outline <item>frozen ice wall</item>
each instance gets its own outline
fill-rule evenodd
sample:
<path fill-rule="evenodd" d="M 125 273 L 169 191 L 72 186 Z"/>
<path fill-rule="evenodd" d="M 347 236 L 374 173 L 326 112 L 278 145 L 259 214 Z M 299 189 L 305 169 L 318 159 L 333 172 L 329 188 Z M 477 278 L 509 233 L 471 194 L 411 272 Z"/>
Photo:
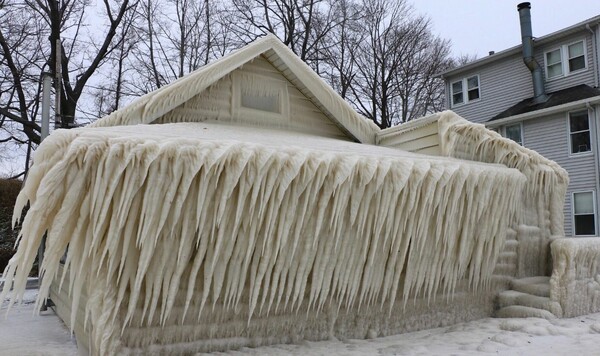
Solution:
<path fill-rule="evenodd" d="M 556 240 L 551 244 L 554 269 L 550 280 L 551 288 L 551 298 L 560 303 L 565 317 L 571 317 L 598 312 L 600 311 L 600 242 L 597 237 L 590 238 L 565 238 Z"/>
<path fill-rule="evenodd" d="M 519 262 L 517 277 L 543 275 L 549 275 L 552 267 L 550 260 L 550 242 L 555 238 L 564 236 L 564 200 L 568 182 L 568 174 L 564 169 L 554 162 L 533 151 L 521 146 L 509 139 L 503 138 L 497 133 L 487 129 L 482 125 L 469 122 L 461 118 L 449 110 L 440 114 L 438 121 L 441 148 L 442 154 L 452 157 L 490 163 L 499 163 L 517 169 L 527 177 L 524 194 L 520 198 L 523 209 L 523 218 L 520 223 L 511 227 L 517 233 Z"/>
<path fill-rule="evenodd" d="M 439 293 L 451 297 L 458 282 L 464 279 L 471 289 L 480 289 L 488 283 L 508 227 L 520 216 L 519 205 L 525 181 L 523 174 L 503 166 L 412 154 L 393 149 L 344 142 L 294 133 L 202 123 L 185 123 L 101 128 L 86 128 L 55 132 L 36 150 L 35 161 L 15 208 L 14 222 L 20 220 L 19 213 L 29 201 L 30 207 L 24 219 L 17 252 L 5 271 L 6 283 L 0 300 L 12 286 L 21 294 L 43 236 L 47 232 L 45 256 L 41 268 L 43 276 L 38 303 L 47 296 L 51 283 L 66 276 L 58 273 L 61 255 L 67 250 L 65 269 L 74 307 L 83 302 L 92 328 L 92 347 L 102 354 L 116 350 L 120 333 L 134 320 L 139 325 L 167 322 L 174 315 L 181 322 L 192 309 L 195 317 L 219 304 L 226 310 L 244 311 L 243 317 L 250 322 L 254 314 L 282 311 L 321 310 L 325 305 L 357 311 L 362 307 L 384 305 L 388 312 L 416 295 L 433 301 Z M 90 287 L 87 300 L 79 300 L 85 280 Z"/>

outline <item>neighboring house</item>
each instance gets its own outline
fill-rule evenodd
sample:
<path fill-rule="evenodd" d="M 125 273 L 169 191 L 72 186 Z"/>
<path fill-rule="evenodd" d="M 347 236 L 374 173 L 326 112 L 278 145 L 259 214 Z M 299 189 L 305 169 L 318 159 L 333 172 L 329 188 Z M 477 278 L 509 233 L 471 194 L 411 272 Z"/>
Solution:
<path fill-rule="evenodd" d="M 521 3 L 518 8 L 520 14 L 523 45 L 513 47 L 448 71 L 442 74 L 446 84 L 447 107 L 468 120 L 480 123 L 558 163 L 568 171 L 570 178 L 565 204 L 565 236 L 599 236 L 599 201 L 600 183 L 599 166 L 600 158 L 598 154 L 599 144 L 600 92 L 598 88 L 600 71 L 599 57 L 600 39 L 600 15 L 551 34 L 538 38 L 531 37 L 530 3 Z"/>

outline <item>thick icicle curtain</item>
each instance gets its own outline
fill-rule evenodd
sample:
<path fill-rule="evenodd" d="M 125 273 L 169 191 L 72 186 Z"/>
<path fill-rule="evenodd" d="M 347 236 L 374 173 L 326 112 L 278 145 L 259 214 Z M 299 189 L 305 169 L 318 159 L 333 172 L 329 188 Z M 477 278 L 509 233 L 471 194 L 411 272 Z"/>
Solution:
<path fill-rule="evenodd" d="M 73 301 L 73 319 L 84 281 L 93 285 L 98 278 L 113 291 L 115 301 L 106 312 L 114 320 L 121 307 L 127 309 L 124 326 L 141 310 L 141 321 L 167 320 L 176 297 L 182 291 L 186 297 L 184 315 L 192 298 L 201 300 L 202 306 L 218 303 L 234 308 L 241 302 L 249 305 L 248 317 L 280 308 L 296 310 L 302 305 L 317 311 L 328 301 L 347 308 L 376 303 L 392 305 L 399 298 L 405 302 L 413 294 L 432 298 L 442 292 L 450 296 L 459 280 L 466 278 L 474 289 L 483 286 L 492 274 L 509 222 L 517 216 L 525 178 L 519 171 L 502 166 L 407 154 L 396 150 L 352 143 L 353 153 L 332 145 L 332 150 L 314 149 L 227 140 L 228 135 L 207 140 L 194 136 L 210 124 L 131 125 L 126 134 L 116 134 L 126 128 L 88 128 L 55 132 L 36 150 L 35 161 L 15 208 L 14 222 L 20 220 L 19 213 L 29 201 L 30 207 L 23 221 L 17 253 L 5 271 L 6 282 L 0 301 L 13 286 L 18 296 L 22 293 L 43 236 L 47 231 L 46 250 L 41 269 L 43 276 L 38 303 L 48 296 L 51 282 L 69 283 Z M 60 260 L 68 246 L 65 268 L 69 277 L 58 274 Z M 183 137 L 167 136 L 174 129 L 190 133 Z M 262 132 L 263 142 L 271 142 L 266 132 Z"/>
<path fill-rule="evenodd" d="M 440 144 L 443 154 L 457 158 L 492 163 L 499 163 L 519 170 L 526 176 L 527 180 L 523 202 L 536 211 L 539 216 L 537 225 L 548 235 L 559 236 L 564 236 L 564 201 L 569 179 L 567 172 L 555 162 L 546 158 L 534 151 L 524 147 L 509 139 L 505 138 L 493 131 L 486 129 L 484 125 L 472 123 L 449 111 L 440 114 L 438 122 L 440 134 Z M 549 216 L 544 216 L 545 212 L 549 212 Z"/>

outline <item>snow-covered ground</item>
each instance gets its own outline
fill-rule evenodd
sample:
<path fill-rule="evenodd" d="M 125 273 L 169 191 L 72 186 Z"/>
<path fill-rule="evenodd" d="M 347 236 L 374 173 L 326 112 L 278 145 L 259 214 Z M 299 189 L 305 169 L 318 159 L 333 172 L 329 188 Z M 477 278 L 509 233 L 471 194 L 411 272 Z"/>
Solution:
<path fill-rule="evenodd" d="M 496 319 L 490 318 L 452 326 L 369 340 L 334 340 L 318 342 L 307 342 L 297 345 L 277 345 L 252 349 L 248 348 L 218 354 L 235 355 L 430 355 L 473 355 L 488 354 L 511 355 L 587 355 L 600 354 L 600 313 L 569 319 L 558 319 L 550 321 L 535 318 L 521 319 Z M 77 354 L 76 344 L 66 327 L 51 310 L 44 312 L 39 316 L 32 316 L 34 302 L 38 290 L 27 290 L 23 305 L 12 309 L 7 317 L 5 303 L 0 309 L 0 355 L 72 355 Z"/>
<path fill-rule="evenodd" d="M 34 316 L 33 309 L 38 290 L 34 289 L 25 290 L 23 304 L 13 306 L 7 316 L 6 309 L 7 303 L 2 303 L 0 307 L 0 356 L 59 355 L 77 355 L 77 349 L 74 336 L 73 339 L 68 329 L 51 309 Z"/>

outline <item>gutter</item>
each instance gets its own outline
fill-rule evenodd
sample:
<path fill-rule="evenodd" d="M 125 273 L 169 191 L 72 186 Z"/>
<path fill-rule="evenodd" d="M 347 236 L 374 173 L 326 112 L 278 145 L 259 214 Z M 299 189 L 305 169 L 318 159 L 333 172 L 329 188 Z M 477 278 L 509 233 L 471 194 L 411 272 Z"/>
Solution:
<path fill-rule="evenodd" d="M 592 35 L 592 47 L 594 63 L 594 70 L 596 71 L 596 75 L 594 77 L 595 82 L 595 86 L 597 89 L 599 84 L 600 66 L 598 62 L 597 40 L 596 31 L 592 29 L 590 25 L 586 23 L 586 28 Z M 596 24 L 596 27 L 598 27 L 598 24 Z"/>
<path fill-rule="evenodd" d="M 598 193 L 600 192 L 600 179 L 599 181 L 600 173 L 600 153 L 598 150 L 598 122 L 597 118 L 598 114 L 597 110 L 588 102 L 586 105 L 589 114 L 590 110 L 593 114 L 594 138 L 594 149 L 595 163 L 594 165 L 596 178 L 595 181 L 596 188 L 595 201 L 596 208 L 595 225 L 595 235 L 600 236 L 598 232 L 598 228 L 599 224 L 597 217 L 599 205 Z"/>
<path fill-rule="evenodd" d="M 512 116 L 484 123 L 486 127 L 491 128 L 495 128 L 504 125 L 512 123 L 540 117 L 544 115 L 548 115 L 564 111 L 567 111 L 581 107 L 586 107 L 589 103 L 589 105 L 600 104 L 600 95 L 568 103 L 534 111 Z"/>

